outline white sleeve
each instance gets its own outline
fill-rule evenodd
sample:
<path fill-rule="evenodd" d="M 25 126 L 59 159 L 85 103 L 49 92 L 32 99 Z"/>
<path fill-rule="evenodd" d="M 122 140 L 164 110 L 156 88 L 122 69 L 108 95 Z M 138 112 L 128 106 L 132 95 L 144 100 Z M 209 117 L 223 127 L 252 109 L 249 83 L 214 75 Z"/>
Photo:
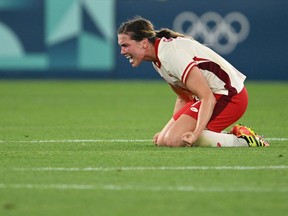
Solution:
<path fill-rule="evenodd" d="M 189 54 L 188 52 L 183 49 L 170 48 L 170 49 L 165 50 L 165 52 L 161 52 L 164 54 L 161 57 L 161 61 L 163 65 L 167 70 L 185 84 L 186 80 L 186 79 L 189 72 L 197 63 L 193 60 L 193 54 Z"/>

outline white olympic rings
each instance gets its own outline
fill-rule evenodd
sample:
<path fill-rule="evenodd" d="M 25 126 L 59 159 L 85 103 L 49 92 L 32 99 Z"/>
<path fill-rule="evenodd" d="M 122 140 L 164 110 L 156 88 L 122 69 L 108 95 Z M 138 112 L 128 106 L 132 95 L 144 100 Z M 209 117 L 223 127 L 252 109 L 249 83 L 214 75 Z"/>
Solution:
<path fill-rule="evenodd" d="M 173 25 L 174 30 L 191 36 L 196 39 L 200 39 L 204 44 L 208 45 L 212 45 L 216 51 L 222 54 L 229 54 L 236 48 L 237 44 L 245 40 L 249 34 L 250 30 L 250 24 L 246 16 L 239 12 L 232 12 L 223 17 L 219 14 L 215 12 L 210 11 L 205 13 L 199 18 L 194 12 L 185 11 L 177 15 L 174 20 Z"/>

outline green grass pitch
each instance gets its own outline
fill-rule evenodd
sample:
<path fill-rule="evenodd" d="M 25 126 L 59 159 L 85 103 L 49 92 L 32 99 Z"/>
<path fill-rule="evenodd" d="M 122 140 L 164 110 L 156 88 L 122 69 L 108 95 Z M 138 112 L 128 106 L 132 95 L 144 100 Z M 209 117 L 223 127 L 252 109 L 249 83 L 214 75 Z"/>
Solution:
<path fill-rule="evenodd" d="M 19 215 L 23 216 L 46 215 L 67 215 L 72 216 L 85 215 L 150 216 L 173 215 L 222 215 L 256 216 L 285 215 L 288 211 L 288 128 L 287 124 L 288 86 L 286 82 L 247 82 L 250 99 L 248 110 L 240 122 L 250 126 L 257 132 L 264 135 L 271 143 L 271 148 L 173 148 L 155 147 L 150 141 L 155 133 L 167 122 L 172 114 L 175 96 L 166 83 L 159 81 L 30 81 L 0 81 L 0 215 Z"/>

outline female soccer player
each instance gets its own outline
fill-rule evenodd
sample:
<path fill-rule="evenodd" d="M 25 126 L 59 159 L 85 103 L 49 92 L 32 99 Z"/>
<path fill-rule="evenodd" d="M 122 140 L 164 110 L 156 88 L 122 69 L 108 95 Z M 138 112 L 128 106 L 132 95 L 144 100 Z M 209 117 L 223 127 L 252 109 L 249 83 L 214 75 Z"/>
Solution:
<path fill-rule="evenodd" d="M 154 68 L 166 81 L 171 87 L 177 95 L 173 116 L 163 129 L 153 137 L 153 142 L 159 146 L 171 146 L 175 147 L 184 146 L 211 146 L 216 147 L 249 146 L 269 146 L 269 143 L 251 129 L 243 125 L 235 125 L 229 133 L 221 133 L 224 129 L 228 127 L 238 120 L 243 115 L 246 110 L 248 102 L 248 97 L 244 82 L 246 77 L 223 58 L 209 48 L 197 42 L 193 38 L 168 29 L 154 30 L 153 24 L 148 20 L 141 17 L 137 17 L 122 24 L 118 30 L 118 42 L 121 48 L 121 54 L 125 56 L 133 67 L 137 67 L 144 61 L 151 61 Z"/>

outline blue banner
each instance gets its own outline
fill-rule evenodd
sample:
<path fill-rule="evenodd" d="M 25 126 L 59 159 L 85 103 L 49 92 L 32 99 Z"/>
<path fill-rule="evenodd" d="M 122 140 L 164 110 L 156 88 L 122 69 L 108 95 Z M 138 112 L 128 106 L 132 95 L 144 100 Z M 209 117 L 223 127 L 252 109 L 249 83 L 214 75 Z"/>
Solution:
<path fill-rule="evenodd" d="M 141 78 L 156 79 L 160 76 L 155 72 L 150 63 L 145 63 L 138 68 L 132 68 L 128 61 L 121 55 L 117 42 L 117 29 L 122 22 L 139 15 L 152 21 L 156 29 L 164 27 L 170 28 L 193 37 L 214 50 L 220 54 L 247 76 L 249 80 L 288 80 L 288 63 L 285 52 L 288 48 L 288 44 L 286 41 L 288 28 L 287 17 L 288 1 L 284 0 L 223 0 L 219 1 L 211 0 L 73 0 L 0 0 L 0 78 L 48 78 L 52 77 L 77 78 Z"/>
<path fill-rule="evenodd" d="M 67 77 L 80 76 L 105 76 L 112 73 L 116 69 L 115 54 L 116 45 L 115 42 L 115 0 L 20 0 L 0 0 L 0 75 L 5 76 L 25 77 L 25 76 L 48 77 L 53 77 L 62 76 Z"/>

